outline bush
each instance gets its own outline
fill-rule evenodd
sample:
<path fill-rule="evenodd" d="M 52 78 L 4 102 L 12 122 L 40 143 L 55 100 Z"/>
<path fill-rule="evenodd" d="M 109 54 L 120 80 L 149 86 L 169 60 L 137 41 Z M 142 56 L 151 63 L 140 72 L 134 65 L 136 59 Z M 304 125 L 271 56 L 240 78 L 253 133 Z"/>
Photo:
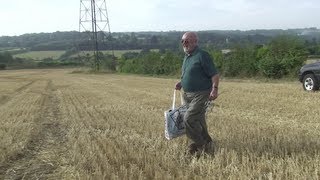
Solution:
<path fill-rule="evenodd" d="M 287 74 L 286 68 L 284 64 L 280 61 L 275 58 L 269 57 L 263 57 L 259 62 L 259 67 L 260 73 L 261 71 L 263 75 L 269 78 L 274 78 L 276 79 L 281 78 L 285 75 Z"/>
<path fill-rule="evenodd" d="M 127 59 L 124 57 L 121 58 L 119 62 L 119 66 L 118 70 L 121 72 L 128 73 L 144 74 L 157 75 L 175 75 L 179 73 L 180 75 L 181 64 L 182 66 L 182 60 L 183 58 L 178 55 L 177 55 L 172 52 L 158 53 L 160 52 L 142 52 L 144 53 L 140 53 L 138 57 L 131 58 Z"/>
<path fill-rule="evenodd" d="M 258 72 L 257 61 L 257 52 L 258 48 L 257 47 L 250 44 L 245 44 L 243 45 L 236 45 L 231 52 L 225 55 L 224 55 L 220 52 L 213 53 L 214 60 L 218 69 L 219 69 L 220 73 L 226 76 L 233 77 L 251 77 L 255 76 Z"/>
<path fill-rule="evenodd" d="M 5 70 L 6 68 L 6 64 L 0 64 L 0 70 Z"/>
<path fill-rule="evenodd" d="M 267 47 L 263 48 L 258 51 L 259 65 L 259 69 L 262 74 L 267 77 L 272 78 L 281 78 L 286 75 L 295 76 L 297 71 L 301 66 L 307 57 L 307 53 L 300 39 L 295 37 L 287 36 L 280 36 L 274 38 Z"/>

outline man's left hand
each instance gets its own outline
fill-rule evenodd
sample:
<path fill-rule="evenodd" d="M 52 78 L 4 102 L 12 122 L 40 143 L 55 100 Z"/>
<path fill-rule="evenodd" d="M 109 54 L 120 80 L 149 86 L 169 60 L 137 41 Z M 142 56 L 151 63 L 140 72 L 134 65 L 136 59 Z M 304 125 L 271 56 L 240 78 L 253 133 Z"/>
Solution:
<path fill-rule="evenodd" d="M 215 100 L 218 96 L 218 88 L 212 88 L 211 93 L 210 91 L 209 99 L 210 101 Z"/>

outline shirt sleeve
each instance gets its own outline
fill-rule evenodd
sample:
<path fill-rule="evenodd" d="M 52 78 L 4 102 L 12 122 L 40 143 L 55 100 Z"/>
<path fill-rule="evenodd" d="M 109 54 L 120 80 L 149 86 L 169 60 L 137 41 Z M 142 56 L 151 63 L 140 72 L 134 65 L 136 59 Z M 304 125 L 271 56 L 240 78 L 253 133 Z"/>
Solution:
<path fill-rule="evenodd" d="M 185 66 L 186 56 L 183 60 L 181 71 L 181 80 L 183 78 L 185 71 Z"/>
<path fill-rule="evenodd" d="M 209 54 L 210 53 L 204 52 L 203 51 L 201 58 L 201 65 L 203 69 L 205 74 L 210 78 L 215 75 L 219 73 L 218 72 L 213 62 L 213 60 Z"/>

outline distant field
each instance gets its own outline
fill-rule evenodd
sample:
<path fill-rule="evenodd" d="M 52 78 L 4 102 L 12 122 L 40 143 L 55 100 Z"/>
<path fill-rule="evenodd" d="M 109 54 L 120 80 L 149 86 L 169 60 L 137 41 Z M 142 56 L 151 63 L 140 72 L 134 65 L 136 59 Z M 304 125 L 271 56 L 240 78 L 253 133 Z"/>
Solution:
<path fill-rule="evenodd" d="M 57 59 L 66 51 L 30 51 L 30 52 L 14 55 L 14 57 L 27 58 L 35 59 L 36 60 L 40 60 L 46 58 L 50 58 Z"/>
<path fill-rule="evenodd" d="M 17 48 L 11 47 L 13 48 L 10 47 L 8 48 L 0 48 L 0 52 L 3 51 L 11 51 L 22 50 L 22 48 Z"/>
<path fill-rule="evenodd" d="M 114 50 L 114 55 L 119 58 L 125 53 L 130 52 L 136 52 L 138 53 L 142 51 L 140 50 L 136 49 L 138 50 Z M 94 53 L 91 51 L 84 51 L 79 53 L 81 55 L 89 53 L 91 55 Z M 110 54 L 111 56 L 112 52 L 111 50 L 104 50 L 106 51 L 101 51 L 105 54 Z"/>
<path fill-rule="evenodd" d="M 125 53 L 130 52 L 134 52 L 139 53 L 142 51 L 140 50 L 114 50 L 114 55 L 119 58 Z M 103 53 L 108 54 L 112 54 L 112 51 L 103 51 Z"/>
<path fill-rule="evenodd" d="M 198 159 L 185 155 L 187 140 L 185 136 L 169 141 L 164 138 L 164 111 L 171 107 L 173 88 L 178 79 L 170 79 L 111 74 L 76 74 L 69 70 L 20 70 L 0 71 L 0 179 L 151 179 L 245 179 L 262 179 L 320 179 L 320 110 L 319 106 L 320 92 L 310 93 L 303 91 L 300 82 L 271 82 L 267 83 L 249 80 L 222 80 L 220 86 L 220 96 L 215 102 L 215 106 L 207 113 L 207 121 L 210 134 L 214 137 L 217 146 L 215 155 L 203 155 Z"/>
<path fill-rule="evenodd" d="M 306 64 L 308 64 L 320 61 L 320 58 L 310 58 L 306 60 Z"/>
<path fill-rule="evenodd" d="M 133 52 L 140 53 L 141 51 L 141 49 L 137 49 L 133 50 L 114 50 L 114 55 L 119 58 L 125 53 L 129 52 Z M 110 54 L 111 56 L 112 52 L 111 50 L 107 50 L 105 51 L 101 51 L 105 54 Z M 81 54 L 85 54 L 87 53 L 92 54 L 92 51 L 83 51 L 85 52 L 81 52 Z M 160 50 L 156 49 L 152 49 L 151 51 L 159 52 L 158 51 Z"/>
<path fill-rule="evenodd" d="M 66 51 L 30 51 L 30 52 L 14 55 L 14 57 L 27 58 L 35 59 L 36 60 L 40 60 L 46 58 L 50 58 L 57 59 Z M 136 52 L 138 53 L 142 51 L 138 49 L 136 50 L 114 50 L 114 55 L 119 58 L 125 53 L 130 52 Z M 112 54 L 112 51 L 108 50 L 104 51 L 101 51 L 105 54 Z M 86 54 L 87 53 L 92 54 L 92 51 L 83 51 L 85 52 L 81 52 L 80 55 Z M 150 51 L 158 51 L 158 49 L 154 49 Z M 75 56 L 77 55 L 72 55 Z"/>

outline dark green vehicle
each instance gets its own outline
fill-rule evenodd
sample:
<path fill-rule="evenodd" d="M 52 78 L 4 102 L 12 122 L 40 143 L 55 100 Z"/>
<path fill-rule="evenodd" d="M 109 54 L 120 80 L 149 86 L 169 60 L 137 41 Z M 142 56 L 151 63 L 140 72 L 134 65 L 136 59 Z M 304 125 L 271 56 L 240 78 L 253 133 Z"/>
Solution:
<path fill-rule="evenodd" d="M 314 91 L 319 90 L 320 82 L 320 62 L 314 62 L 316 63 L 307 64 L 302 67 L 301 68 L 299 71 L 299 81 L 302 83 L 304 90 L 309 91 Z"/>

